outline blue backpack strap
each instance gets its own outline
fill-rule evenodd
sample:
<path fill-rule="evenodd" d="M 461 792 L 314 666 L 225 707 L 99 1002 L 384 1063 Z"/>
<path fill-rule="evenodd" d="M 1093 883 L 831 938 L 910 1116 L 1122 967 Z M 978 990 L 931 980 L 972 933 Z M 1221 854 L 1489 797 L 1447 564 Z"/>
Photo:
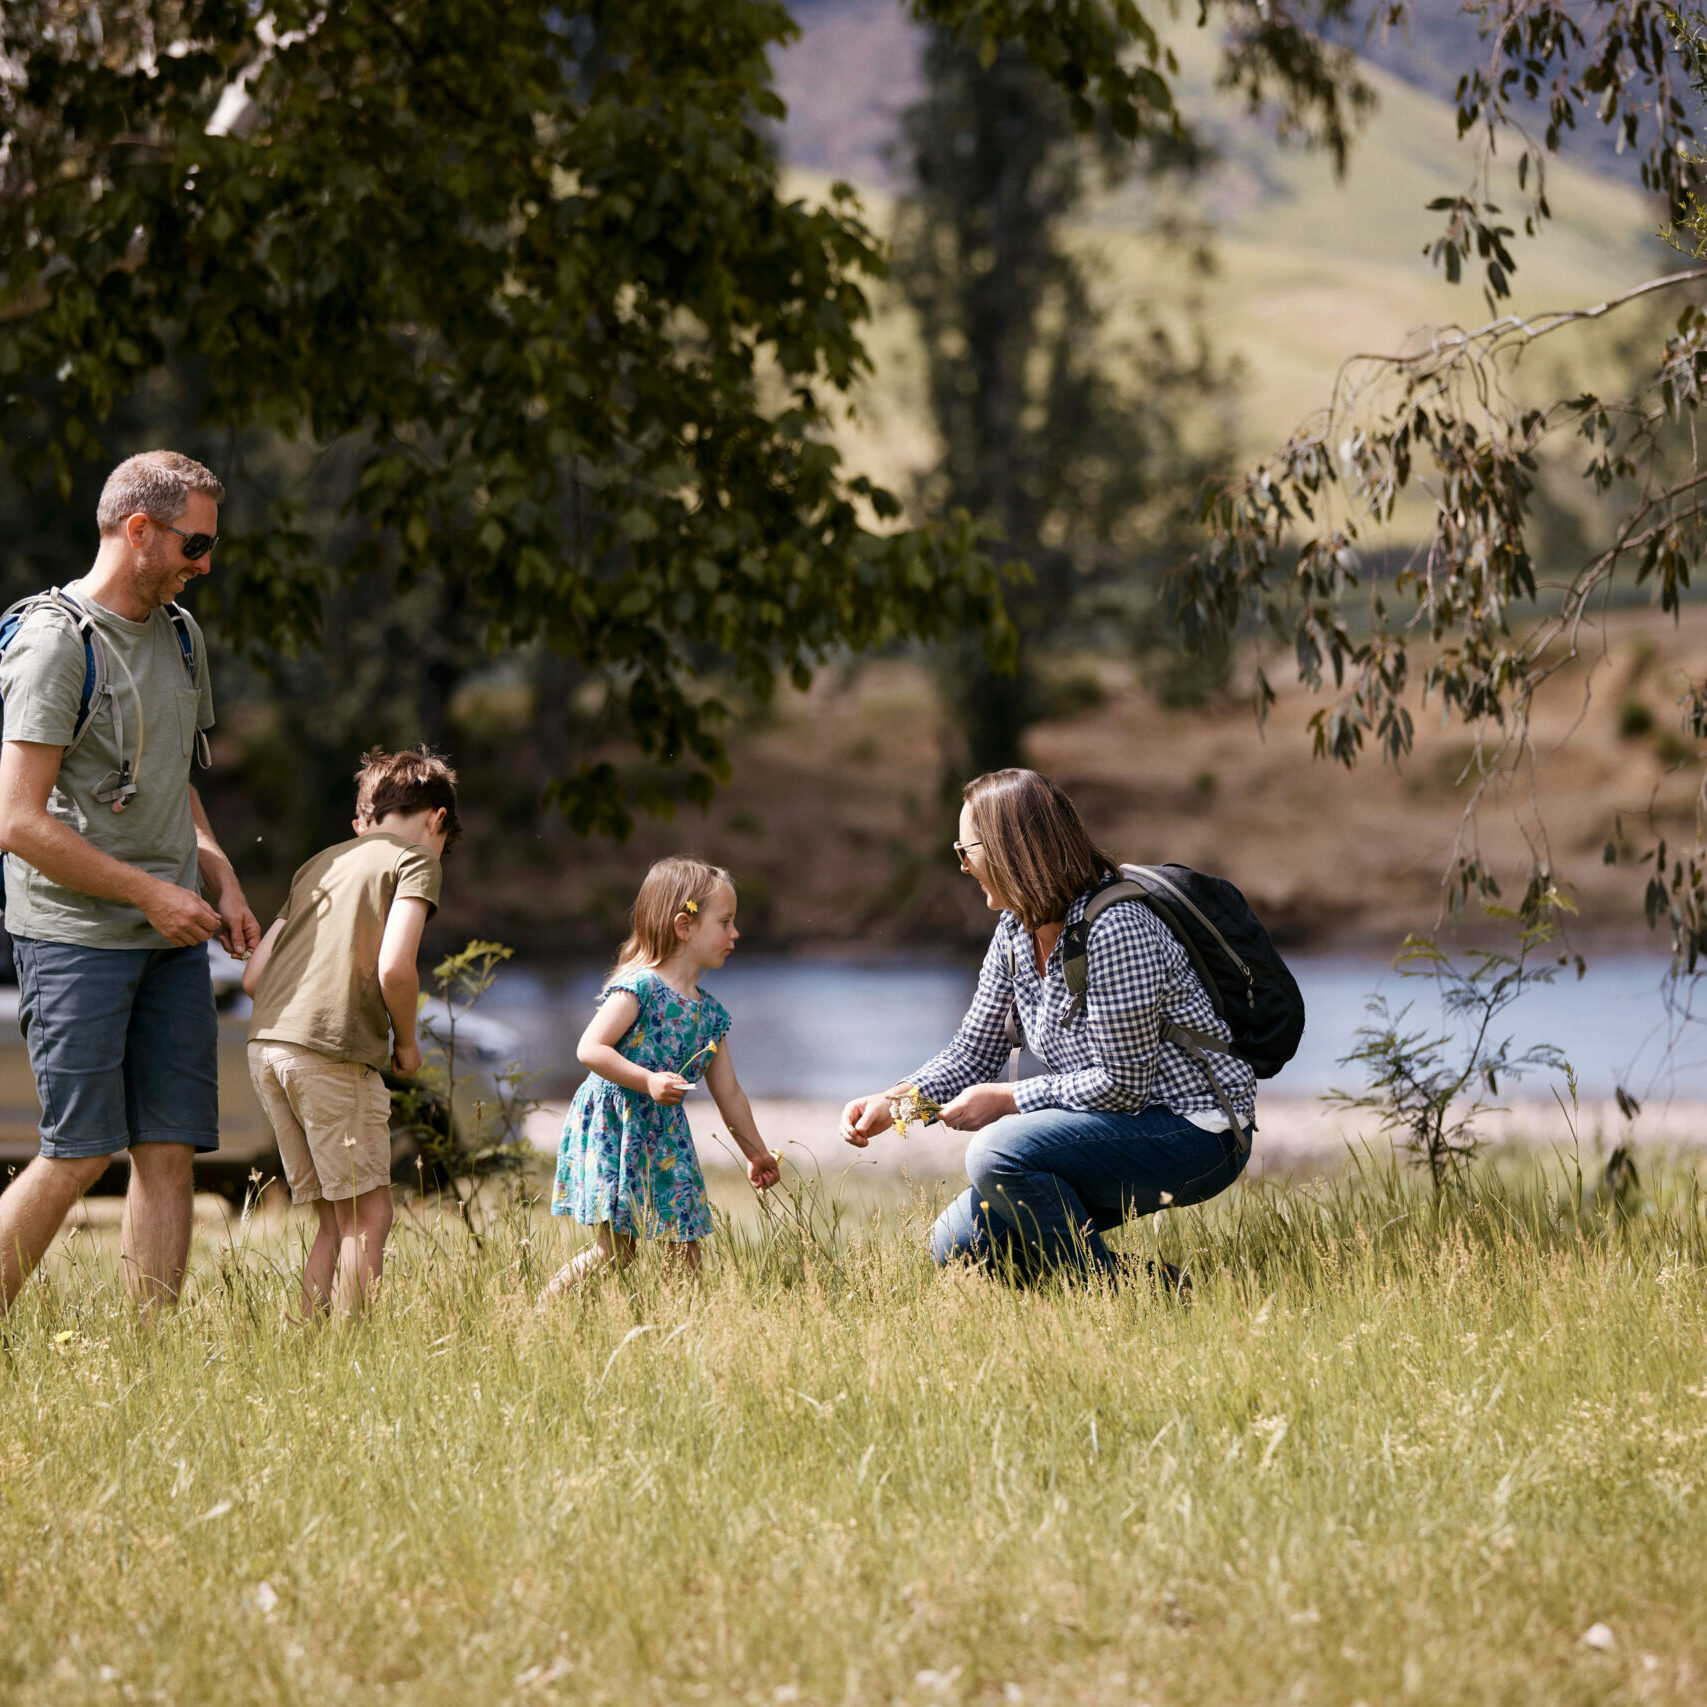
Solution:
<path fill-rule="evenodd" d="M 191 685 L 199 689 L 199 661 L 187 612 L 175 602 L 168 602 L 164 608 L 176 634 L 183 664 Z M 203 770 L 211 768 L 211 753 L 206 731 L 198 727 L 195 733 L 195 756 L 198 766 Z"/>
<path fill-rule="evenodd" d="M 92 618 L 72 597 L 57 586 L 17 601 L 0 616 L 0 655 L 8 649 L 29 616 L 42 609 L 56 609 L 71 622 L 83 645 L 85 667 L 72 738 L 63 751 L 68 755 L 78 746 L 91 723 L 94 710 L 108 689 L 105 652 Z"/>

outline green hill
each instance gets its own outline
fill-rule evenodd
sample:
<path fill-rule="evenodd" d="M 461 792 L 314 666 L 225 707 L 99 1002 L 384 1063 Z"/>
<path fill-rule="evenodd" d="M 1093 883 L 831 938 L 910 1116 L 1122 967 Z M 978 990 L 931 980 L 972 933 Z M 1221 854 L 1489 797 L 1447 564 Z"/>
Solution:
<path fill-rule="evenodd" d="M 1477 275 L 1450 287 L 1422 251 L 1439 227 L 1426 202 L 1467 185 L 1473 162 L 1448 103 L 1366 63 L 1379 105 L 1359 139 L 1344 181 L 1335 181 L 1326 158 L 1278 143 L 1269 117 L 1241 115 L 1231 97 L 1213 89 L 1213 43 L 1202 32 L 1182 26 L 1175 34 L 1180 107 L 1217 150 L 1221 162 L 1189 191 L 1159 198 L 1148 184 L 1127 184 L 1086 209 L 1073 235 L 1088 257 L 1117 331 L 1139 308 L 1173 315 L 1194 299 L 1217 353 L 1240 358 L 1245 376 L 1234 432 L 1240 457 L 1259 456 L 1328 398 L 1338 366 L 1353 353 L 1398 350 L 1425 328 L 1446 322 L 1476 325 L 1488 318 Z M 917 87 L 908 29 L 894 0 L 846 0 L 805 13 L 807 77 L 798 63 L 783 65 L 782 92 L 812 106 L 803 152 L 822 163 L 788 173 L 798 193 L 813 198 L 842 167 L 884 161 L 880 133 Z M 1673 264 L 1670 252 L 1656 241 L 1656 209 L 1637 189 L 1568 161 L 1553 161 L 1546 180 L 1556 216 L 1535 240 L 1518 239 L 1515 297 L 1500 310 L 1523 313 L 1596 303 Z M 890 291 L 882 294 L 871 344 L 879 367 L 844 441 L 861 466 L 894 483 L 931 462 L 934 441 L 923 397 L 921 361 L 907 312 Z M 1183 211 L 1203 215 L 1214 235 L 1219 268 L 1205 279 L 1156 230 L 1162 217 Z M 1610 362 L 1579 334 L 1537 365 L 1535 378 L 1553 381 L 1568 362 L 1572 383 L 1606 383 Z M 893 190 L 868 178 L 859 183 L 876 228 L 889 226 Z M 845 163 L 836 158 L 838 136 L 849 150 Z"/>

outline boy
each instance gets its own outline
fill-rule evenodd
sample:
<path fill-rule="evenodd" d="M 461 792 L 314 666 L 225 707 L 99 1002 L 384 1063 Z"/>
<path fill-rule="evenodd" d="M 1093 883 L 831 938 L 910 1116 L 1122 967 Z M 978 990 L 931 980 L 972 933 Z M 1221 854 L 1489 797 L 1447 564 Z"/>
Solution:
<path fill-rule="evenodd" d="M 303 1274 L 303 1320 L 328 1305 L 339 1316 L 360 1307 L 382 1271 L 383 1247 L 391 1225 L 389 1095 L 381 1073 L 388 1062 L 403 1077 L 418 1071 L 416 959 L 424 924 L 438 903 L 442 856 L 459 835 L 454 772 L 443 759 L 425 747 L 400 753 L 368 752 L 360 763 L 354 839 L 325 850 L 296 871 L 287 901 L 248 965 L 242 983 L 254 1001 L 248 1048 L 251 1079 L 275 1132 L 294 1203 L 316 1203 L 320 1225 Z"/>

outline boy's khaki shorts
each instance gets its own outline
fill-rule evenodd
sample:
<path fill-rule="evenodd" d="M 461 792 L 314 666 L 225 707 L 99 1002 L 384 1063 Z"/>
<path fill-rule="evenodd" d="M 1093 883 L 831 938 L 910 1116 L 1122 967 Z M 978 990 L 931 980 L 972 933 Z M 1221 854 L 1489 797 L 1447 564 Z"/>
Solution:
<path fill-rule="evenodd" d="M 344 1201 L 390 1184 L 390 1096 L 380 1072 L 361 1063 L 339 1061 L 296 1044 L 256 1040 L 247 1045 L 251 1080 L 276 1136 L 293 1203 Z"/>

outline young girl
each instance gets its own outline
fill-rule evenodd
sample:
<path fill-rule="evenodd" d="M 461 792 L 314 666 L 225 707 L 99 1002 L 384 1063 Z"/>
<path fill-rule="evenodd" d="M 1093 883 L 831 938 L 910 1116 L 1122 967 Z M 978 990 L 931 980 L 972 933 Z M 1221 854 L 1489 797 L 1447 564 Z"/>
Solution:
<path fill-rule="evenodd" d="M 652 865 L 633 907 L 633 927 L 601 996 L 601 1006 L 578 1042 L 577 1057 L 590 1070 L 570 1106 L 562 1137 L 551 1211 L 596 1228 L 594 1243 L 561 1270 L 547 1289 L 547 1298 L 601 1268 L 626 1265 L 640 1236 L 672 1242 L 690 1268 L 698 1268 L 699 1242 L 713 1231 L 704 1184 L 681 1101 L 693 1083 L 703 1076 L 759 1190 L 777 1183 L 779 1168 L 757 1134 L 751 1110 L 723 1041 L 731 1020 L 722 1005 L 698 988 L 699 975 L 724 963 L 738 939 L 735 892 L 728 872 L 694 859 L 671 857 Z"/>

